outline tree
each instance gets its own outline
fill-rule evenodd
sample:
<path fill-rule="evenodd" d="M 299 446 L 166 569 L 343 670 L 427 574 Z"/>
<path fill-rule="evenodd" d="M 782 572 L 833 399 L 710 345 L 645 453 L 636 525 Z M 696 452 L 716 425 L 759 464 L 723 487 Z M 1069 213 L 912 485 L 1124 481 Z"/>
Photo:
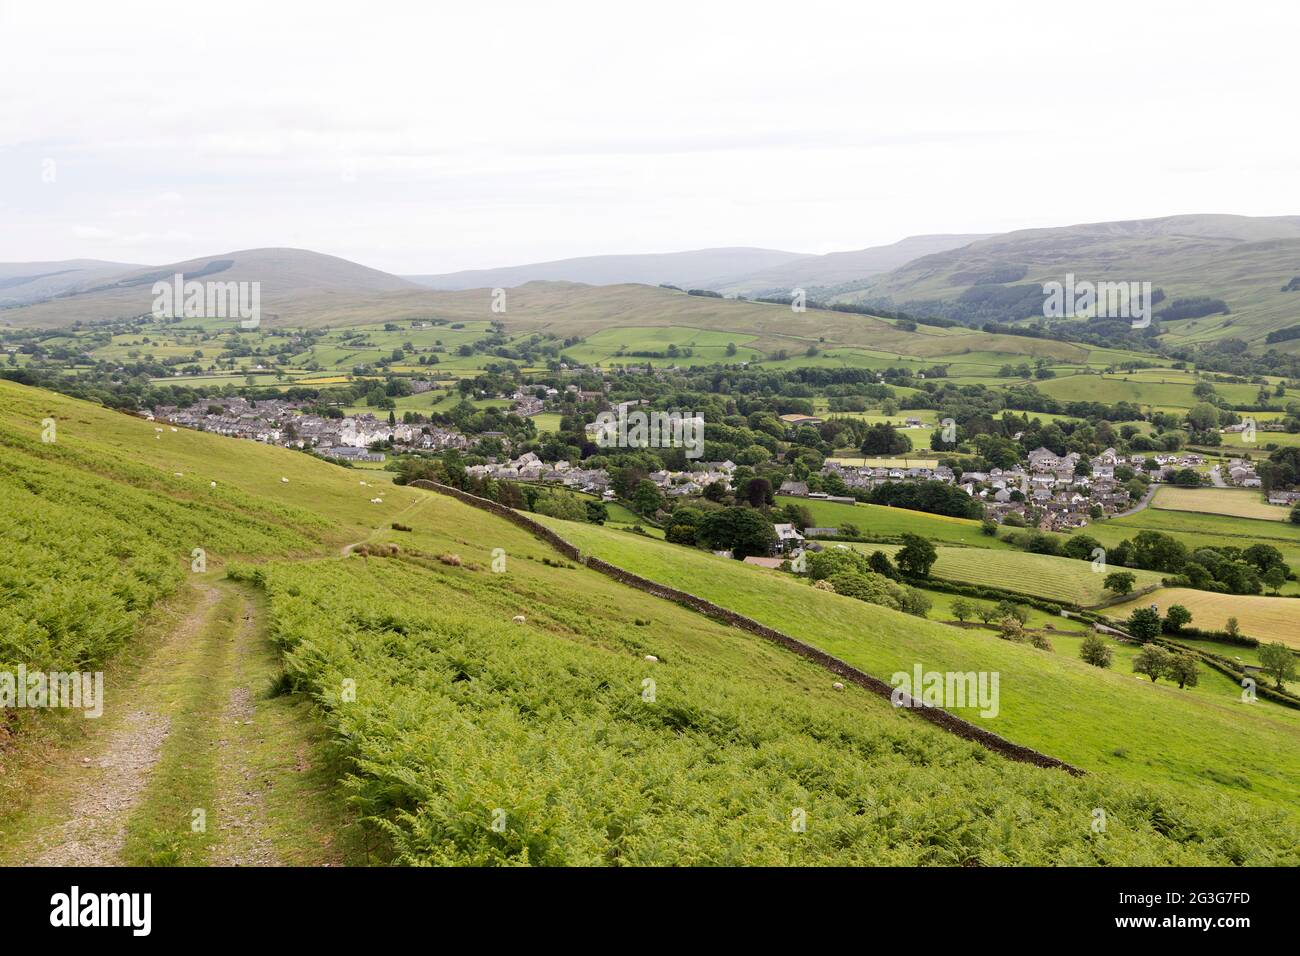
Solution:
<path fill-rule="evenodd" d="M 1281 589 L 1285 584 L 1287 579 L 1285 571 L 1277 567 L 1270 567 L 1262 576 L 1263 583 L 1274 593 L 1279 593 Z"/>
<path fill-rule="evenodd" d="M 1025 607 L 1004 599 L 997 604 L 995 608 L 996 618 L 1003 620 L 1013 620 L 1022 626 L 1028 622 L 1029 612 Z"/>
<path fill-rule="evenodd" d="M 1133 672 L 1148 676 L 1154 684 L 1160 677 L 1165 674 L 1170 664 L 1171 656 L 1168 651 L 1156 645 L 1148 644 L 1142 648 L 1133 661 Z"/>
<path fill-rule="evenodd" d="M 1107 668 L 1111 666 L 1113 654 L 1110 646 L 1096 633 L 1090 633 L 1083 641 L 1080 648 L 1080 658 L 1090 665 L 1101 668 Z"/>
<path fill-rule="evenodd" d="M 639 513 L 645 516 L 653 515 L 662 506 L 662 499 L 658 487 L 651 481 L 643 478 L 637 485 L 632 498 L 632 502 Z"/>
<path fill-rule="evenodd" d="M 973 604 L 962 598 L 958 598 L 951 603 L 951 612 L 956 620 L 962 623 L 974 617 L 976 613 L 976 609 Z"/>
<path fill-rule="evenodd" d="M 753 508 L 760 508 L 775 501 L 771 483 L 766 478 L 756 477 L 749 480 L 745 485 L 742 492 L 742 496 Z"/>
<path fill-rule="evenodd" d="M 1300 524 L 1300 503 L 1296 503 L 1292 508 L 1290 512 L 1289 519 L 1291 523 Z"/>
<path fill-rule="evenodd" d="M 904 545 L 895 555 L 895 563 L 904 573 L 917 577 L 928 577 L 931 568 L 937 559 L 937 551 L 929 541 L 913 533 L 904 533 L 901 537 Z"/>
<path fill-rule="evenodd" d="M 887 456 L 905 453 L 911 449 L 912 445 L 907 436 L 885 423 L 877 423 L 867 429 L 860 448 L 861 452 L 864 456 Z"/>
<path fill-rule="evenodd" d="M 1157 611 L 1148 607 L 1134 609 L 1126 624 L 1129 631 L 1136 637 L 1144 643 L 1149 643 L 1159 636 L 1162 627 L 1160 617 Z"/>
<path fill-rule="evenodd" d="M 701 521 L 700 532 L 705 544 L 713 550 L 730 550 L 737 561 L 749 556 L 768 556 L 777 543 L 777 537 L 772 525 L 761 512 L 742 506 L 737 506 L 707 513 Z"/>
<path fill-rule="evenodd" d="M 1234 616 L 1230 616 L 1225 623 L 1225 630 L 1228 635 L 1233 638 L 1240 638 L 1240 629 L 1238 619 Z"/>
<path fill-rule="evenodd" d="M 1294 679 L 1297 672 L 1296 657 L 1288 647 L 1280 642 L 1261 645 L 1257 651 L 1262 671 L 1276 681 L 1276 689 L 1283 690 L 1285 681 Z"/>
<path fill-rule="evenodd" d="M 897 570 L 890 560 L 887 554 L 879 550 L 872 552 L 868 559 L 868 565 L 871 571 L 895 580 L 898 576 Z"/>
<path fill-rule="evenodd" d="M 592 501 L 590 500 L 585 502 L 587 517 L 587 522 L 599 525 L 603 525 L 608 518 L 608 510 L 606 504 L 601 501 Z"/>
<path fill-rule="evenodd" d="M 1192 621 L 1192 613 L 1184 606 L 1176 604 L 1169 607 L 1164 620 L 1165 628 L 1171 633 L 1176 633 Z"/>
<path fill-rule="evenodd" d="M 1118 595 L 1123 595 L 1131 592 L 1136 580 L 1135 575 L 1130 572 L 1122 571 L 1108 573 L 1104 580 L 1104 587 Z"/>
<path fill-rule="evenodd" d="M 1170 680 L 1178 683 L 1180 689 L 1189 686 L 1197 686 L 1199 679 L 1197 660 L 1191 653 L 1181 653 L 1170 656 L 1166 671 L 1166 675 Z"/>
<path fill-rule="evenodd" d="M 990 604 L 982 604 L 977 606 L 976 615 L 983 623 L 987 625 L 998 619 L 998 610 L 997 606 Z"/>

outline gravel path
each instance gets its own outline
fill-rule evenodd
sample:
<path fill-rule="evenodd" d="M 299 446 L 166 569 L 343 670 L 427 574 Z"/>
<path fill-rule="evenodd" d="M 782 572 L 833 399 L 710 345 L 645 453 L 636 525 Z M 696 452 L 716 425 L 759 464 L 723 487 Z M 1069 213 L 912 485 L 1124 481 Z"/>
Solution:
<path fill-rule="evenodd" d="M 67 820 L 41 835 L 35 842 L 44 849 L 30 862 L 39 866 L 106 866 L 119 864 L 119 856 L 125 844 L 127 821 L 141 797 L 167 737 L 171 720 L 159 711 L 143 707 L 126 715 L 109 736 L 97 757 L 86 757 L 69 772 L 81 774 L 85 779 L 74 800 Z M 202 595 L 200 602 L 171 634 L 159 654 L 200 633 L 220 594 L 216 589 L 200 584 Z"/>

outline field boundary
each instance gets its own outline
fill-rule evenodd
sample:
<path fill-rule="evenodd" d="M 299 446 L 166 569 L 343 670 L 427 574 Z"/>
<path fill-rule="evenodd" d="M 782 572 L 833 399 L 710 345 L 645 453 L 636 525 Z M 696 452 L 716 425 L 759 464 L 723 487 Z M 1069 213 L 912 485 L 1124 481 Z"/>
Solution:
<path fill-rule="evenodd" d="M 891 701 L 896 693 L 908 711 L 948 732 L 982 746 L 1012 760 L 1045 768 L 1060 769 L 1077 776 L 1085 775 L 1084 771 L 1060 760 L 1006 739 L 938 707 L 928 705 L 885 682 L 805 642 L 699 597 L 636 575 L 593 556 L 584 557 L 579 549 L 550 528 L 506 506 L 430 480 L 417 479 L 409 485 L 445 494 L 464 503 L 504 518 L 554 547 L 567 557 L 615 580 L 654 596 L 680 604 L 690 609 L 778 644 L 854 684 Z"/>

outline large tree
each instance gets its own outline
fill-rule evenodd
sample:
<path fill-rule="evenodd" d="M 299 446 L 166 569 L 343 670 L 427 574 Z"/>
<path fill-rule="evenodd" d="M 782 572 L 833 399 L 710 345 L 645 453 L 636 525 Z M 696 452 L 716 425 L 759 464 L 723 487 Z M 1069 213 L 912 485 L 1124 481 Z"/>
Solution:
<path fill-rule="evenodd" d="M 870 426 L 867 430 L 860 449 L 864 456 L 890 456 L 905 453 L 911 449 L 911 442 L 906 435 L 886 423 L 878 423 Z"/>
<path fill-rule="evenodd" d="M 918 577 L 928 577 L 931 568 L 937 559 L 937 551 L 929 541 L 913 533 L 902 534 L 903 547 L 895 554 L 895 563 L 904 573 Z"/>

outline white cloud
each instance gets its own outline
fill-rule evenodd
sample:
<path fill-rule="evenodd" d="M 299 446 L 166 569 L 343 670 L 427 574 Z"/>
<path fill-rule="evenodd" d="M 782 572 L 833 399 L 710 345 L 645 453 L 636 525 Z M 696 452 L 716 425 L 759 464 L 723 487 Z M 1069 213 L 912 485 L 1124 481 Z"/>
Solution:
<path fill-rule="evenodd" d="M 207 10 L 159 2 L 79 3 L 13 4 L 0 82 L 0 260 L 103 256 L 130 237 L 137 258 L 160 263 L 258 245 L 304 245 L 398 272 L 439 271 L 576 255 L 745 244 L 818 252 L 863 247 L 926 231 L 982 231 L 1186 212 L 1291 213 L 1300 148 L 1293 122 L 1293 45 L 1300 23 L 1295 5 L 1181 3 L 1007 4 L 659 3 L 650 11 L 604 3 L 377 4 L 368 6 L 230 1 L 215 21 Z M 38 191 L 30 185 L 44 157 L 58 161 L 58 182 Z"/>

